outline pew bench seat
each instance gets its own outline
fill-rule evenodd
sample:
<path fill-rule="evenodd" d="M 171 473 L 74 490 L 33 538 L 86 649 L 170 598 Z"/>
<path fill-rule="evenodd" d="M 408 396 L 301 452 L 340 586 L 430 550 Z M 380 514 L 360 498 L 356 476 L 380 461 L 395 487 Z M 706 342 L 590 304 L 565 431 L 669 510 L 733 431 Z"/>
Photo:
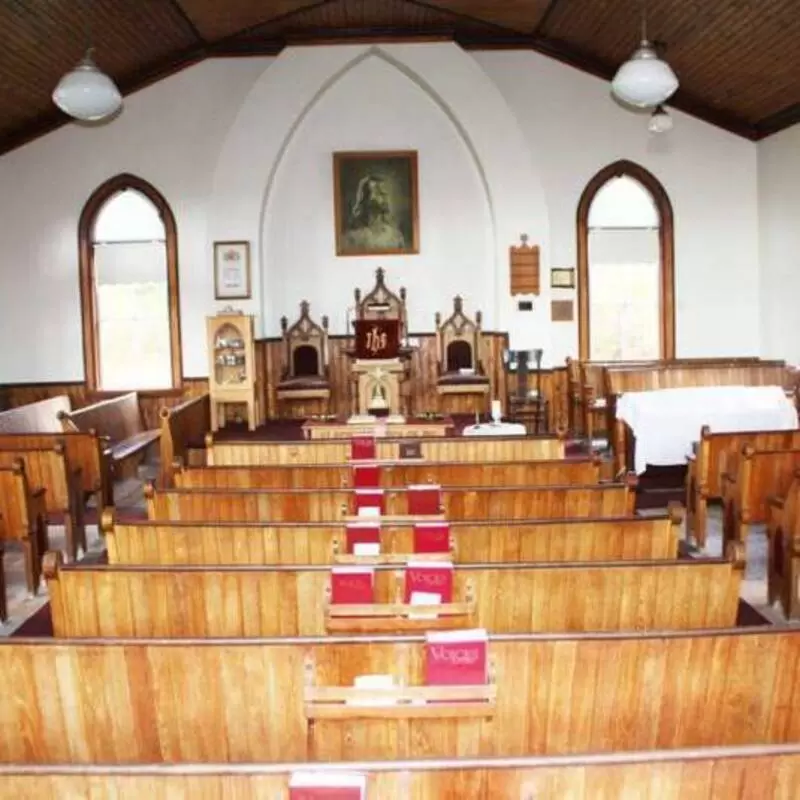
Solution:
<path fill-rule="evenodd" d="M 127 463 L 139 464 L 148 449 L 159 441 L 161 434 L 160 428 L 147 429 L 144 424 L 136 391 L 126 394 L 101 401 L 71 412 L 60 412 L 59 416 L 65 431 L 93 431 L 107 441 L 112 469 L 115 474 L 120 474 Z"/>

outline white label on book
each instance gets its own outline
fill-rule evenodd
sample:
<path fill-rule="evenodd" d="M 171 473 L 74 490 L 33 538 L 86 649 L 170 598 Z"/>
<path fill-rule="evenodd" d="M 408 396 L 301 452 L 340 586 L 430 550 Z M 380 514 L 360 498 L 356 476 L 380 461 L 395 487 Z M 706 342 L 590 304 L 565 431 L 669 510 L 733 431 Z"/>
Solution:
<path fill-rule="evenodd" d="M 391 690 L 395 688 L 394 679 L 392 675 L 379 674 L 364 675 L 356 676 L 353 685 L 357 689 L 362 690 L 367 694 L 372 690 Z M 376 697 L 357 698 L 348 698 L 345 704 L 357 706 L 390 706 L 396 704 L 396 698 L 388 697 Z"/>
<path fill-rule="evenodd" d="M 358 517 L 380 518 L 381 514 L 381 510 L 379 506 L 361 506 L 358 510 Z"/>
<path fill-rule="evenodd" d="M 410 597 L 410 603 L 412 606 L 417 605 L 440 605 L 442 601 L 442 596 L 437 593 L 412 591 Z M 438 615 L 435 613 L 412 613 L 407 614 L 409 619 L 436 619 Z"/>
<path fill-rule="evenodd" d="M 338 772 L 320 770 L 318 771 L 301 771 L 292 773 L 289 783 L 289 788 L 351 788 L 360 790 L 362 799 L 366 790 L 367 776 L 363 774 Z"/>
<path fill-rule="evenodd" d="M 361 543 L 355 543 L 353 547 L 353 552 L 355 556 L 375 556 L 380 555 L 380 542 L 363 542 Z"/>

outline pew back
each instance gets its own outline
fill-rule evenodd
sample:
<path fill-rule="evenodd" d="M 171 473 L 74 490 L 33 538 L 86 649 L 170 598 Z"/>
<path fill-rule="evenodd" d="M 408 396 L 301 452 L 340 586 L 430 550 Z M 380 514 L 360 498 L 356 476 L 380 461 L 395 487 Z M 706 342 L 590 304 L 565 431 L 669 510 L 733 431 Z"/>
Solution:
<path fill-rule="evenodd" d="M 447 487 L 497 485 L 513 486 L 518 485 L 585 484 L 598 483 L 601 477 L 601 463 L 599 459 L 554 460 L 553 461 L 474 463 L 415 463 L 397 462 L 380 464 L 378 475 L 381 487 L 398 487 L 427 483 L 438 484 Z M 318 466 L 314 465 L 267 467 L 201 467 L 177 469 L 174 473 L 174 485 L 179 488 L 326 489 L 340 487 L 354 487 L 354 467 L 348 464 Z"/>
<path fill-rule="evenodd" d="M 65 395 L 60 395 L 25 405 L 14 407 L 0 413 L 0 434 L 43 433 L 61 433 L 61 424 L 59 420 L 59 412 L 71 412 L 71 403 L 69 397 Z"/>
<path fill-rule="evenodd" d="M 0 450 L 17 450 L 30 448 L 39 449 L 53 449 L 62 443 L 65 448 L 68 461 L 73 469 L 80 469 L 80 478 L 84 495 L 89 496 L 96 494 L 105 502 L 111 499 L 109 467 L 109 453 L 100 439 L 96 434 L 79 432 L 62 432 L 56 433 L 22 434 L 0 434 Z"/>
<path fill-rule="evenodd" d="M 412 617 L 406 609 L 390 614 L 386 606 L 406 604 L 403 567 L 374 567 L 374 583 L 373 618 L 359 612 L 335 617 L 330 601 L 331 569 L 320 566 L 227 567 L 74 567 L 60 565 L 58 555 L 51 552 L 44 561 L 55 637 L 130 637 L 134 638 L 320 636 L 335 632 L 406 631 L 446 628 L 481 628 L 493 633 L 508 633 L 699 629 L 732 627 L 736 620 L 743 564 L 716 559 L 645 562 L 540 565 L 530 564 L 457 565 L 453 570 L 452 604 L 462 607 L 442 610 L 437 619 Z"/>
<path fill-rule="evenodd" d="M 111 514 L 103 514 L 103 527 L 110 564 L 135 565 L 331 564 L 347 551 L 345 527 L 339 524 L 277 524 L 268 526 L 256 523 L 197 523 L 173 521 L 142 521 L 115 524 Z M 656 517 L 631 517 L 600 519 L 564 519 L 535 522 L 494 522 L 465 521 L 450 523 L 451 555 L 456 563 L 598 561 L 675 559 L 681 528 L 681 514 L 673 514 Z M 390 524 L 381 527 L 381 551 L 385 561 L 412 553 L 414 549 L 413 526 Z"/>
<path fill-rule="evenodd" d="M 0 449 L 0 467 L 12 468 L 19 459 L 24 463 L 27 480 L 32 487 L 44 487 L 45 504 L 48 512 L 64 512 L 71 508 L 74 500 L 72 493 L 73 474 L 67 459 L 66 448 L 58 443 L 53 449 L 38 449 L 28 448 L 11 451 Z"/>
<path fill-rule="evenodd" d="M 160 465 L 160 480 L 162 486 L 173 486 L 176 460 L 187 461 L 190 449 L 203 450 L 205 433 L 210 429 L 210 395 L 206 393 L 198 397 L 191 398 L 175 406 L 162 408 L 159 413 L 161 434 L 159 439 Z"/>
<path fill-rule="evenodd" d="M 479 437 L 421 438 L 413 442 L 414 450 L 418 447 L 419 459 L 438 462 L 471 462 L 551 460 L 564 458 L 565 444 L 563 438 L 544 436 L 521 437 Z M 207 439 L 207 465 L 212 466 L 263 466 L 283 464 L 340 464 L 349 461 L 351 453 L 351 440 L 328 440 L 285 442 L 265 442 L 220 440 L 210 434 Z M 403 451 L 410 440 L 388 439 L 376 440 L 377 458 L 382 461 L 396 461 L 404 459 Z"/>
<path fill-rule="evenodd" d="M 186 489 L 157 490 L 149 484 L 145 489 L 148 519 L 157 520 L 256 522 L 272 521 L 319 522 L 341 520 L 350 512 L 353 492 L 349 490 L 324 490 Z M 585 517 L 633 516 L 635 497 L 633 482 L 570 486 L 490 487 L 459 487 L 443 488 L 441 492 L 444 513 L 449 520 L 544 519 Z M 385 516 L 408 517 L 408 491 L 403 489 L 384 490 Z"/>
<path fill-rule="evenodd" d="M 249 764 L 165 765 L 151 764 L 139 769 L 128 766 L 0 766 L 0 779 L 9 797 L 36 797 L 42 800 L 113 797 L 117 800 L 139 800 L 144 797 L 172 800 L 234 797 L 238 800 L 260 800 L 286 797 L 292 774 L 315 771 L 318 776 L 346 773 L 366 776 L 366 797 L 384 800 L 431 800 L 435 798 L 468 798 L 472 800 L 495 800 L 499 798 L 536 798 L 540 800 L 594 800 L 602 798 L 635 797 L 640 800 L 661 800 L 665 797 L 675 798 L 744 800 L 756 797 L 793 800 L 800 781 L 800 745 L 764 745 L 728 748 L 695 748 L 690 751 L 652 751 L 513 759 L 441 759 L 437 761 L 351 762 L 325 765 Z"/>
<path fill-rule="evenodd" d="M 358 674 L 388 674 L 407 687 L 424 684 L 425 650 L 423 637 L 400 637 L 226 641 L 121 640 L 74 642 L 17 639 L 0 641 L 0 672 L 14 688 L 14 702 L 3 704 L 0 716 L 0 763 L 130 764 L 137 763 L 322 761 L 443 757 L 514 756 L 730 745 L 794 743 L 800 741 L 800 716 L 796 712 L 797 688 L 800 683 L 800 631 L 784 629 L 749 629 L 734 633 L 704 632 L 686 634 L 489 637 L 488 654 L 497 694 L 493 706 L 477 716 L 443 716 L 443 703 L 432 718 L 425 707 L 406 709 L 405 717 L 387 714 L 387 709 L 343 705 L 335 717 L 325 719 L 315 698 L 324 687 L 350 687 Z"/>

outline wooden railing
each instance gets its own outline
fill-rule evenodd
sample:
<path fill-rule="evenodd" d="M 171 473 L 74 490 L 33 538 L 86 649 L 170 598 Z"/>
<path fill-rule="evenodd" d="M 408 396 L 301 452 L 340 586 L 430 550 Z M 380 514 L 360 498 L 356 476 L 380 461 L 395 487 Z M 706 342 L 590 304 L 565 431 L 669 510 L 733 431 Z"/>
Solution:
<path fill-rule="evenodd" d="M 346 527 L 340 523 L 280 524 L 159 521 L 115 522 L 111 509 L 102 515 L 102 529 L 106 539 L 109 563 L 122 565 L 325 564 L 345 561 L 348 550 Z M 676 558 L 683 514 L 674 507 L 670 514 L 656 517 L 586 518 L 512 522 L 498 521 L 463 521 L 449 524 L 450 556 L 455 563 L 653 560 Z M 380 527 L 381 557 L 354 559 L 363 563 L 382 563 L 405 558 L 415 550 L 413 525 L 389 524 Z"/>
<path fill-rule="evenodd" d="M 424 638 L 398 637 L 231 641 L 175 640 L 74 642 L 18 639 L 0 641 L 0 672 L 13 686 L 13 702 L 5 702 L 0 717 L 0 763 L 112 764 L 202 762 L 268 762 L 422 758 L 543 755 L 691 747 L 783 744 L 800 742 L 800 718 L 795 709 L 796 687 L 800 681 L 800 630 L 770 628 L 679 634 L 490 637 L 487 648 L 497 697 L 490 718 L 426 718 L 428 707 L 420 706 L 420 718 L 393 719 L 380 716 L 382 709 L 347 705 L 340 720 L 315 720 L 306 713 L 309 690 L 351 686 L 357 675 L 389 674 L 399 686 L 424 684 Z"/>

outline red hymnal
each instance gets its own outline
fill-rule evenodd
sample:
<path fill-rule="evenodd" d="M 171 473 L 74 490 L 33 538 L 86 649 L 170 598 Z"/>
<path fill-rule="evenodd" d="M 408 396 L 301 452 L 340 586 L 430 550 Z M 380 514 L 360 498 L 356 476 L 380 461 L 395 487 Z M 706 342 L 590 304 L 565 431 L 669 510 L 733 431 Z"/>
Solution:
<path fill-rule="evenodd" d="M 414 553 L 438 553 L 449 552 L 450 548 L 450 532 L 449 523 L 443 522 L 439 523 L 418 523 L 414 525 L 413 535 L 414 539 Z"/>
<path fill-rule="evenodd" d="M 376 446 L 374 437 L 364 436 L 354 436 L 351 440 L 351 460 L 372 460 L 376 459 Z"/>
<path fill-rule="evenodd" d="M 356 489 L 354 493 L 355 514 L 359 514 L 360 509 L 365 508 L 376 508 L 380 509 L 380 515 L 384 514 L 384 494 L 382 489 Z"/>
<path fill-rule="evenodd" d="M 424 484 L 422 485 L 411 485 L 407 487 L 408 491 L 408 513 L 411 515 L 430 515 L 439 514 L 441 509 L 441 486 L 430 484 Z"/>
<path fill-rule="evenodd" d="M 373 463 L 353 465 L 353 484 L 355 488 L 376 488 L 380 486 L 380 474 L 378 465 Z"/>
<path fill-rule="evenodd" d="M 289 800 L 364 800 L 366 793 L 366 776 L 362 774 L 326 772 L 297 772 L 292 774 L 289 784 Z"/>
<path fill-rule="evenodd" d="M 333 567 L 331 577 L 331 603 L 337 605 L 348 604 L 370 604 L 374 602 L 374 570 L 364 567 Z"/>
<path fill-rule="evenodd" d="M 357 544 L 380 544 L 381 539 L 380 534 L 381 529 L 379 525 L 370 523 L 366 524 L 362 523 L 351 523 L 346 526 L 346 550 L 348 554 L 353 554 Z"/>
<path fill-rule="evenodd" d="M 422 595 L 425 599 L 424 604 L 439 604 L 452 602 L 453 585 L 453 565 L 449 562 L 418 562 L 408 561 L 405 573 L 405 602 L 415 604 L 415 595 Z M 439 598 L 437 602 L 428 602 L 427 598 L 437 594 Z"/>
<path fill-rule="evenodd" d="M 485 630 L 479 629 L 428 633 L 426 637 L 426 685 L 483 685 L 488 681 L 487 660 L 487 634 Z"/>

